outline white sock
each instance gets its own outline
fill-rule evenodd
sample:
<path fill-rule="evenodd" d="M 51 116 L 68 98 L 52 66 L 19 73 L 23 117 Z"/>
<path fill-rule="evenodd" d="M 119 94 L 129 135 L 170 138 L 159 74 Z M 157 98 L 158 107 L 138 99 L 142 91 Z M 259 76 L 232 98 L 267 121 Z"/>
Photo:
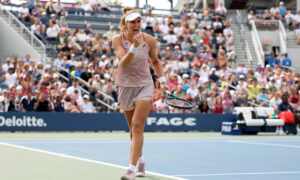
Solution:
<path fill-rule="evenodd" d="M 145 161 L 143 155 L 140 157 L 139 156 L 138 162 L 140 163 L 144 163 Z"/>
<path fill-rule="evenodd" d="M 136 167 L 135 165 L 130 164 L 128 169 L 132 171 L 135 171 Z"/>

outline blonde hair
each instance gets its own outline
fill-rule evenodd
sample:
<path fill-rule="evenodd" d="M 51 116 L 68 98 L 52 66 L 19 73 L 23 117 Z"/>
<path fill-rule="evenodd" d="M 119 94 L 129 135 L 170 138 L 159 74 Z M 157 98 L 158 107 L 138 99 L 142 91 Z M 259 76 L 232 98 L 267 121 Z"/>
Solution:
<path fill-rule="evenodd" d="M 134 12 L 140 13 L 139 12 L 139 11 L 127 6 L 128 7 L 124 7 L 122 10 L 122 13 L 123 15 L 121 19 L 119 27 L 121 32 L 124 32 L 125 30 L 125 20 L 126 16 Z"/>

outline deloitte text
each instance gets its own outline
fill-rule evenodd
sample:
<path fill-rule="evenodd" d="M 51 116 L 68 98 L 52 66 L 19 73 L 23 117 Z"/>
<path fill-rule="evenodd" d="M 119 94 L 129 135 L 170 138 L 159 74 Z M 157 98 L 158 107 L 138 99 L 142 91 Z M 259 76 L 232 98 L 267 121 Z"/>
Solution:
<path fill-rule="evenodd" d="M 180 126 L 184 125 L 189 126 L 195 126 L 196 124 L 196 118 L 189 117 L 187 118 L 174 117 L 169 119 L 165 117 L 158 117 L 160 118 L 152 117 L 148 117 L 147 120 L 147 125 L 149 126 L 154 125 L 159 126 L 163 125 L 168 126 Z"/>
<path fill-rule="evenodd" d="M 12 116 L 11 118 L 5 118 L 4 116 L 0 116 L 0 127 L 6 126 L 7 127 L 46 127 L 47 125 L 42 118 L 37 118 L 34 116 L 23 116 L 23 118 L 16 118 L 16 116 Z"/>

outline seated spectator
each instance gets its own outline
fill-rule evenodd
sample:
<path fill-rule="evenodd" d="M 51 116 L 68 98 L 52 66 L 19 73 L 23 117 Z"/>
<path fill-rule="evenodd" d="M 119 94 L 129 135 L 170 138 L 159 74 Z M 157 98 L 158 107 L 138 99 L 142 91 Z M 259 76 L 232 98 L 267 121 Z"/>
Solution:
<path fill-rule="evenodd" d="M 54 9 L 56 16 L 64 16 L 65 15 L 65 11 L 64 6 L 61 2 L 60 0 L 57 0 L 57 2 L 54 6 Z"/>
<path fill-rule="evenodd" d="M 41 18 L 42 14 L 41 9 L 40 11 L 40 6 L 38 5 L 34 5 L 34 9 L 33 9 L 31 14 L 32 14 L 31 18 L 31 22 L 34 22 L 34 19 L 37 18 L 37 19 Z"/>
<path fill-rule="evenodd" d="M 21 100 L 20 104 L 20 108 L 22 112 L 33 112 L 34 110 L 35 105 L 36 101 L 34 97 L 32 97 L 32 93 L 31 91 L 27 91 L 27 96 L 24 96 Z"/>
<path fill-rule="evenodd" d="M 278 92 L 276 92 L 274 97 L 270 100 L 270 107 L 273 107 L 274 111 L 274 112 L 278 113 L 278 108 L 281 103 L 282 103 L 282 99 L 280 97 L 280 93 Z"/>
<path fill-rule="evenodd" d="M 59 29 L 56 24 L 50 23 L 50 25 L 47 30 L 46 33 L 48 40 L 52 41 L 56 41 L 57 36 L 59 32 Z"/>
<path fill-rule="evenodd" d="M 163 37 L 164 38 L 162 39 L 166 41 L 168 45 L 172 47 L 173 46 L 177 43 L 178 40 L 176 35 L 175 35 L 173 31 L 169 31 L 169 33 Z"/>
<path fill-rule="evenodd" d="M 14 68 L 11 67 L 7 70 L 9 71 L 5 73 L 2 80 L 5 82 L 3 83 L 7 85 L 7 87 L 9 87 L 16 84 L 16 82 L 18 78 L 18 76 L 16 72 L 14 72 Z"/>
<path fill-rule="evenodd" d="M 10 93 L 12 94 L 9 94 L 9 96 L 4 102 L 4 108 L 5 106 L 4 112 L 16 112 L 18 111 L 18 107 L 16 106 L 18 106 L 15 101 L 15 97 L 14 94 Z"/>
<path fill-rule="evenodd" d="M 107 55 L 111 54 L 111 43 L 108 38 L 106 34 L 104 34 L 103 37 L 101 44 L 101 50 L 107 54 Z"/>
<path fill-rule="evenodd" d="M 26 2 L 26 6 L 29 10 L 29 12 L 31 15 L 34 8 L 34 0 L 29 0 Z"/>
<path fill-rule="evenodd" d="M 108 2 L 106 1 L 108 0 L 99 0 L 100 7 L 102 11 L 106 11 L 109 12 L 110 11 L 110 7 Z"/>
<path fill-rule="evenodd" d="M 114 26 L 110 26 L 110 30 L 106 32 L 107 37 L 109 41 L 112 41 L 112 39 L 116 34 L 117 36 L 117 31 L 116 33 Z"/>
<path fill-rule="evenodd" d="M 300 20 L 300 10 L 299 12 L 298 10 L 296 15 L 294 15 L 293 20 L 293 24 L 294 28 L 298 29 L 299 28 Z"/>
<path fill-rule="evenodd" d="M 49 16 L 54 13 L 55 13 L 54 4 L 53 5 L 53 0 L 49 0 L 47 3 L 45 8 L 46 8 L 47 15 Z"/>
<path fill-rule="evenodd" d="M 63 112 L 65 111 L 65 107 L 64 102 L 61 101 L 62 96 L 60 94 L 56 94 L 55 99 L 52 103 L 53 103 L 53 108 L 55 112 Z"/>
<path fill-rule="evenodd" d="M 35 108 L 37 112 L 46 112 L 53 111 L 51 103 L 47 97 L 47 94 L 43 93 L 41 93 L 37 98 L 37 102 L 35 104 Z"/>
<path fill-rule="evenodd" d="M 82 112 L 81 111 L 80 106 L 77 104 L 76 99 L 77 98 L 70 98 L 70 96 L 67 96 L 65 99 L 66 103 L 65 104 L 65 112 L 78 113 Z"/>
<path fill-rule="evenodd" d="M 3 64 L 2 69 L 2 71 L 6 74 L 10 68 L 14 69 L 14 65 L 11 63 L 11 59 L 10 58 L 6 58 L 6 62 L 7 63 Z"/>
<path fill-rule="evenodd" d="M 203 99 L 199 105 L 198 108 L 198 113 L 206 114 L 209 113 L 209 109 L 210 111 L 208 104 L 207 105 L 207 100 L 205 99 Z"/>
<path fill-rule="evenodd" d="M 99 4 L 98 0 L 89 0 L 91 6 L 94 12 L 95 11 L 99 11 L 100 9 L 99 8 Z"/>
<path fill-rule="evenodd" d="M 294 15 L 292 14 L 290 10 L 288 10 L 284 18 L 285 18 L 286 24 L 286 29 L 289 30 L 290 28 L 291 26 L 292 28 L 293 23 Z"/>
<path fill-rule="evenodd" d="M 19 10 L 19 16 L 21 20 L 21 21 L 25 22 L 26 21 L 31 21 L 31 15 L 29 11 L 28 6 L 27 8 L 25 2 L 23 2 Z"/>
<path fill-rule="evenodd" d="M 218 114 L 222 114 L 223 112 L 224 107 L 222 102 L 222 98 L 221 95 L 217 95 L 215 101 L 213 105 L 213 113 Z"/>
<path fill-rule="evenodd" d="M 89 101 L 89 97 L 88 95 L 84 95 L 83 97 L 83 101 L 80 105 L 80 108 L 83 113 L 96 113 L 96 111 L 92 103 L 90 102 Z"/>
<path fill-rule="evenodd" d="M 262 106 L 268 106 L 269 102 L 269 96 L 268 92 L 267 92 L 265 87 L 263 87 L 262 86 L 261 91 L 258 95 L 257 99 L 257 103 Z"/>
<path fill-rule="evenodd" d="M 253 12 L 256 16 L 257 12 L 256 7 L 255 7 L 253 2 L 251 2 L 249 8 L 247 10 L 248 13 L 250 13 L 250 11 L 254 11 Z"/>

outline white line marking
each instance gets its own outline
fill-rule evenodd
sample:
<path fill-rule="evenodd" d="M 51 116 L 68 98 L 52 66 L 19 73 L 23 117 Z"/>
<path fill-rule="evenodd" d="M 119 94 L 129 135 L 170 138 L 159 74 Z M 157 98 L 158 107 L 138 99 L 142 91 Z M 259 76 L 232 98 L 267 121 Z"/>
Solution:
<path fill-rule="evenodd" d="M 282 172 L 257 172 L 241 173 L 228 173 L 212 174 L 195 174 L 179 175 L 173 175 L 171 176 L 187 177 L 192 177 L 209 176 L 229 176 L 246 175 L 264 175 L 281 174 L 300 174 L 300 171 L 286 171 Z"/>
<path fill-rule="evenodd" d="M 269 146 L 285 147 L 294 148 L 300 148 L 300 146 L 292 145 L 279 144 L 267 143 L 252 142 L 246 141 L 241 141 L 231 140 L 227 142 L 237 143 L 250 144 L 260 145 Z"/>
<path fill-rule="evenodd" d="M 84 158 L 80 158 L 80 157 L 73 156 L 57 153 L 52 152 L 43 150 L 36 149 L 34 148 L 30 148 L 22 146 L 6 143 L 0 142 L 0 145 L 8 146 L 21 149 L 37 152 L 53 155 L 61 157 L 66 158 L 74 159 L 88 162 L 97 164 L 109 166 L 123 169 L 127 169 L 127 167 L 122 166 L 109 163 L 93 160 L 88 159 Z M 185 179 L 176 177 L 162 174 L 158 173 L 157 173 L 146 171 L 146 173 L 158 176 L 169 178 L 176 180 L 187 180 Z"/>

